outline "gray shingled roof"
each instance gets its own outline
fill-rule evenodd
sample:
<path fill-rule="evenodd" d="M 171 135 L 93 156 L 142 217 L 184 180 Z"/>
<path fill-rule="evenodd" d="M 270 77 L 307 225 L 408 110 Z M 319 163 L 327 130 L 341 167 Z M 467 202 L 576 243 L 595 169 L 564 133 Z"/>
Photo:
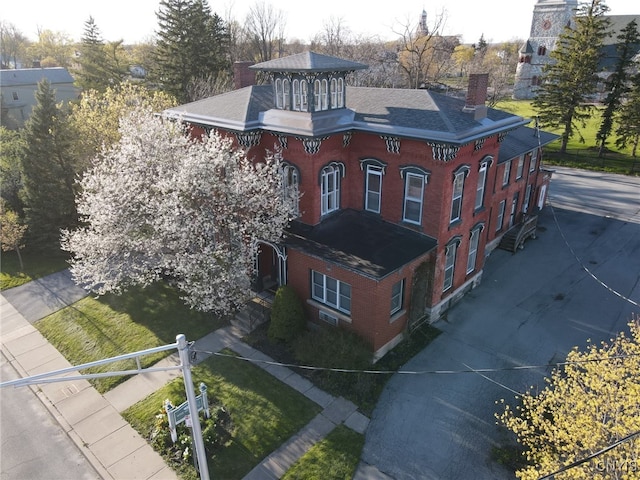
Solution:
<path fill-rule="evenodd" d="M 539 131 L 539 139 L 536 133 L 536 129 L 524 126 L 509 132 L 501 144 L 499 152 L 498 163 L 503 163 L 513 159 L 521 155 L 531 151 L 538 146 L 543 146 L 556 140 L 561 137 L 559 135 L 543 131 Z"/>
<path fill-rule="evenodd" d="M 227 128 L 234 130 L 245 131 L 263 127 L 259 122 L 259 113 L 273 108 L 273 89 L 271 85 L 260 85 L 247 87 L 179 106 L 165 111 L 168 116 L 182 118 L 186 121 L 212 127 Z"/>
<path fill-rule="evenodd" d="M 52 85 L 68 83 L 73 83 L 74 79 L 66 69 L 61 67 L 56 67 L 52 68 L 11 69 L 0 70 L 0 86 L 7 87 L 27 85 L 37 85 L 43 78 L 47 78 Z"/>
<path fill-rule="evenodd" d="M 301 72 L 305 71 L 326 72 L 341 72 L 359 70 L 369 68 L 364 64 L 312 52 L 307 51 L 302 53 L 284 57 L 260 63 L 254 65 L 248 68 L 256 70 L 266 71 L 289 72 Z"/>
<path fill-rule="evenodd" d="M 368 87 L 346 87 L 346 112 L 353 112 L 352 119 L 339 124 L 327 123 L 333 130 L 322 134 L 336 133 L 349 130 L 365 131 L 383 135 L 389 135 L 455 144 L 463 144 L 498 132 L 515 128 L 529 122 L 521 117 L 503 111 L 487 108 L 487 117 L 476 121 L 472 114 L 463 112 L 464 100 L 446 96 L 425 90 L 372 88 Z M 272 85 L 248 87 L 170 109 L 164 112 L 168 116 L 178 117 L 195 124 L 237 131 L 247 131 L 259 129 L 272 132 L 314 136 L 318 132 L 288 131 L 285 124 L 270 124 L 261 113 L 270 110 L 277 116 L 281 111 L 274 110 Z M 285 112 L 301 116 L 299 124 L 304 125 L 310 117 L 316 122 L 326 121 L 335 111 L 309 113 L 299 112 Z"/>

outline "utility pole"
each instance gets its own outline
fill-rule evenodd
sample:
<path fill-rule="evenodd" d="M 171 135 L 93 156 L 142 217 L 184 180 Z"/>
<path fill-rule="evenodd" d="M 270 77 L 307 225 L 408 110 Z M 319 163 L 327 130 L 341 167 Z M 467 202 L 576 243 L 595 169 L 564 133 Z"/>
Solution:
<path fill-rule="evenodd" d="M 176 336 L 177 347 L 183 372 L 183 378 L 189 409 L 189 413 L 191 418 L 194 448 L 196 453 L 200 477 L 201 480 L 210 480 L 201 428 L 198 410 L 191 373 L 188 346 L 184 333 Z"/>

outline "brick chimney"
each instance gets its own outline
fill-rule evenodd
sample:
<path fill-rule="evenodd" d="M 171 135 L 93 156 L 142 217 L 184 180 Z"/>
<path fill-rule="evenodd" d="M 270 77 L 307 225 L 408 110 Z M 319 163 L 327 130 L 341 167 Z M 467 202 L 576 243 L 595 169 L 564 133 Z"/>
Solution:
<path fill-rule="evenodd" d="M 254 64 L 254 62 L 248 61 L 236 61 L 233 65 L 233 73 L 234 89 L 238 89 L 253 85 L 255 84 L 256 72 L 248 68 Z"/>
<path fill-rule="evenodd" d="M 469 74 L 468 88 L 466 98 L 465 106 L 462 111 L 473 114 L 475 120 L 479 120 L 486 117 L 487 113 L 487 108 L 485 104 L 488 86 L 488 73 L 476 74 Z"/>

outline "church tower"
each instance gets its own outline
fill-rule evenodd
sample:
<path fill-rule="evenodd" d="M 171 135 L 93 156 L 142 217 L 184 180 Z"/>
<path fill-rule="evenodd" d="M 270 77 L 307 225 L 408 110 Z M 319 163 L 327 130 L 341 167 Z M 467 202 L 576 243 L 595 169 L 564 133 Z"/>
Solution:
<path fill-rule="evenodd" d="M 519 61 L 516 71 L 513 99 L 531 99 L 535 97 L 537 88 L 540 85 L 543 67 L 552 61 L 548 54 L 554 49 L 559 36 L 567 25 L 573 25 L 573 20 L 578 4 L 578 0 L 538 0 L 534 8 L 530 36 L 519 52 Z"/>

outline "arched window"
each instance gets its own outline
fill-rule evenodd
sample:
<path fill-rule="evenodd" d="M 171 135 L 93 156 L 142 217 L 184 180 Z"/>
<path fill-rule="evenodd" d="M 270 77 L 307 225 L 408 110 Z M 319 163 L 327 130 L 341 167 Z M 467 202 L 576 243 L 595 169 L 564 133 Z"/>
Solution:
<path fill-rule="evenodd" d="M 308 111 L 308 84 L 306 80 L 300 80 L 300 95 L 301 101 L 300 110 L 305 112 Z"/>
<path fill-rule="evenodd" d="M 315 109 L 315 111 L 322 111 L 328 109 L 328 82 L 326 78 L 321 80 L 316 80 L 314 83 Z"/>
<path fill-rule="evenodd" d="M 297 167 L 284 161 L 282 167 L 283 194 L 285 202 L 291 204 L 293 208 L 294 216 L 299 217 L 299 172 Z"/>
<path fill-rule="evenodd" d="M 283 108 L 282 97 L 283 99 L 283 90 L 282 79 L 278 78 L 275 80 L 276 102 L 276 108 L 281 109 Z"/>
<path fill-rule="evenodd" d="M 538 55 L 541 56 L 545 56 L 546 54 L 546 47 L 542 45 L 538 47 Z"/>
<path fill-rule="evenodd" d="M 321 170 L 321 214 L 324 215 L 336 211 L 340 208 L 340 179 L 344 174 L 344 165 L 337 162 L 333 162 L 325 167 Z"/>
<path fill-rule="evenodd" d="M 283 85 L 283 91 L 282 108 L 288 110 L 290 109 L 290 81 L 287 79 L 283 79 L 282 83 Z"/>
<path fill-rule="evenodd" d="M 337 93 L 338 97 L 337 102 L 337 107 L 340 108 L 344 107 L 344 82 L 343 78 L 339 78 L 338 81 L 338 87 Z"/>
<path fill-rule="evenodd" d="M 292 83 L 293 110 L 296 111 L 300 111 L 301 109 L 301 100 L 300 83 L 298 79 L 294 79 Z"/>
<path fill-rule="evenodd" d="M 337 80 L 336 78 L 332 78 L 330 82 L 330 90 L 331 104 L 331 108 L 333 109 L 338 107 L 337 98 Z"/>

